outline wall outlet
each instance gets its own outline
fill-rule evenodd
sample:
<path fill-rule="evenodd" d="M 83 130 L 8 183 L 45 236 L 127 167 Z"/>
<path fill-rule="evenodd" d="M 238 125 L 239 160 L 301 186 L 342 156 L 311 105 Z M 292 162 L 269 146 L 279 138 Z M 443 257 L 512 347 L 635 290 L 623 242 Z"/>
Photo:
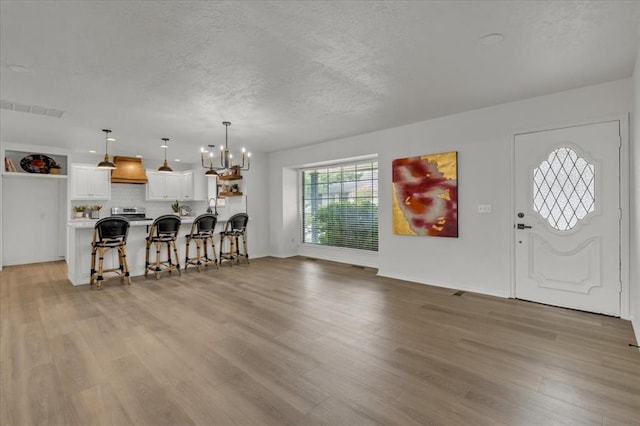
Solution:
<path fill-rule="evenodd" d="M 491 213 L 492 211 L 492 206 L 489 204 L 479 204 L 477 208 L 478 209 L 478 213 L 483 214 Z"/>

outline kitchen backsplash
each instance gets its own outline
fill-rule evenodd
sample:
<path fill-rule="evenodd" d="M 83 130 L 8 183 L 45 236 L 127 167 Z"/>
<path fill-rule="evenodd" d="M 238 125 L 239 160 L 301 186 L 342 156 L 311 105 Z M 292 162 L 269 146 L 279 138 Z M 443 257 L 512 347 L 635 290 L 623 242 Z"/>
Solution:
<path fill-rule="evenodd" d="M 101 205 L 100 218 L 110 216 L 111 212 L 111 207 L 145 207 L 147 212 L 147 217 L 155 218 L 162 215 L 174 213 L 170 205 L 177 200 L 159 201 L 146 201 L 145 198 L 146 185 L 121 184 L 115 183 L 111 185 L 111 200 L 79 201 L 72 201 L 72 207 L 83 205 Z M 178 204 L 191 207 L 192 217 L 206 212 L 207 204 L 205 201 L 182 201 Z M 73 213 L 69 212 L 70 218 Z"/>

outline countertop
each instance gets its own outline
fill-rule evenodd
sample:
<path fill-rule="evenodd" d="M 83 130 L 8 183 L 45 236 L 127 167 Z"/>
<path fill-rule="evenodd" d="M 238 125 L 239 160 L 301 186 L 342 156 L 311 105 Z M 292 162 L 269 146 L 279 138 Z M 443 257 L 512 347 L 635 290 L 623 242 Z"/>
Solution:
<path fill-rule="evenodd" d="M 93 228 L 99 219 L 70 219 L 67 223 L 67 227 L 76 228 Z M 149 226 L 153 223 L 153 219 L 148 220 L 130 221 L 130 227 L 145 226 Z M 195 220 L 196 216 L 182 216 L 181 219 L 183 224 L 191 224 Z M 218 218 L 218 223 L 227 221 L 226 219 Z"/>

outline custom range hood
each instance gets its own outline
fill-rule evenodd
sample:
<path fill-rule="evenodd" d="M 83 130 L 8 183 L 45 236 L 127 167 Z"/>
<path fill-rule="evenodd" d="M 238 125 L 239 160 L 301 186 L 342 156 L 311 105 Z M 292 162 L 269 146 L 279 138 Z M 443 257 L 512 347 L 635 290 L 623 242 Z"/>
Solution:
<path fill-rule="evenodd" d="M 141 158 L 134 157 L 114 156 L 113 159 L 116 169 L 112 170 L 111 177 L 111 182 L 114 183 L 141 184 L 147 184 L 147 177 L 142 162 Z"/>

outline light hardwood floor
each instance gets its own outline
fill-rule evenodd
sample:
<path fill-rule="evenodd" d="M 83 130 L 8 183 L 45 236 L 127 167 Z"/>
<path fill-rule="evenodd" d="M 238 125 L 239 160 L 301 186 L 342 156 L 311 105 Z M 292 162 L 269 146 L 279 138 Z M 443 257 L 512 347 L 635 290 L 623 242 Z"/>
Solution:
<path fill-rule="evenodd" d="M 640 353 L 627 345 L 635 342 L 629 321 L 518 301 L 467 293 L 456 297 L 451 290 L 377 277 L 374 270 L 303 258 L 280 259 L 262 258 L 238 267 L 183 272 L 181 277 L 165 275 L 160 279 L 137 277 L 131 286 L 121 286 L 118 281 L 108 281 L 102 291 L 69 285 L 64 262 L 7 267 L 0 274 L 0 425 L 275 425 L 459 424 L 470 425 L 637 424 L 640 420 Z"/>

